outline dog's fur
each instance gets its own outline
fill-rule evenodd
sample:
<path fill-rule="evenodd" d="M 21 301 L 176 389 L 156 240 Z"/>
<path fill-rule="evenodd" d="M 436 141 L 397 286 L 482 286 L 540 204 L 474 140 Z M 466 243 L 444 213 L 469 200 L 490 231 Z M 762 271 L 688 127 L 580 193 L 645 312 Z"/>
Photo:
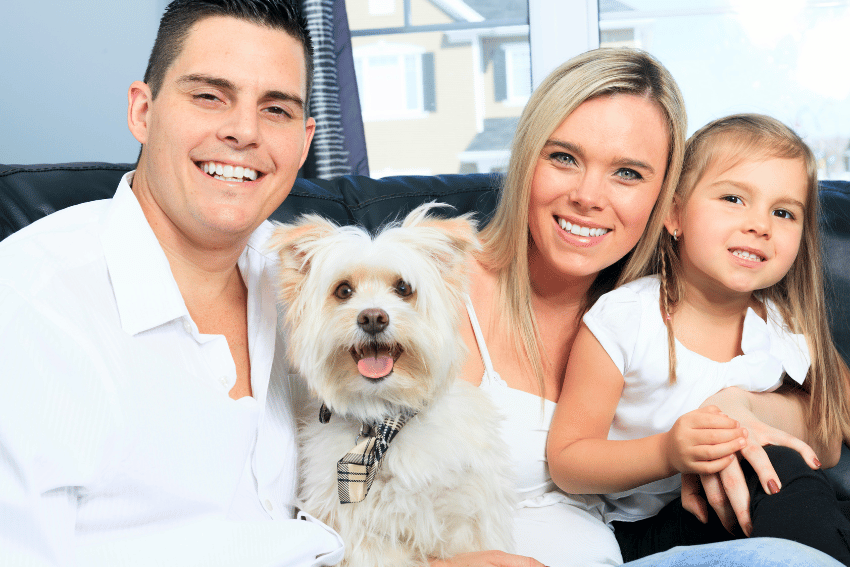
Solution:
<path fill-rule="evenodd" d="M 433 204 L 414 209 L 401 225 L 391 225 L 373 239 L 363 229 L 337 226 L 312 214 L 293 224 L 278 226 L 270 245 L 281 254 L 280 295 L 290 333 L 290 361 L 305 380 L 317 401 L 302 426 L 299 439 L 302 475 L 299 507 L 338 530 L 347 545 L 343 565 L 350 567 L 401 567 L 426 565 L 429 558 L 446 558 L 460 553 L 491 549 L 510 550 L 515 493 L 507 453 L 499 438 L 500 421 L 487 395 L 458 378 L 467 351 L 457 330 L 467 285 L 467 255 L 479 246 L 470 218 L 439 219 L 426 216 Z M 354 447 L 362 423 L 373 425 L 405 411 L 418 411 L 391 442 L 365 501 L 340 505 L 337 491 L 336 462 Z M 397 357 L 390 374 L 377 380 L 364 377 L 358 369 L 351 347 L 370 349 L 376 343 Z M 370 336 L 356 320 L 363 309 L 382 309 L 390 319 L 384 330 Z M 323 401 L 332 413 L 329 424 L 318 423 L 318 403 Z M 350 285 L 351 293 L 342 299 L 335 294 L 341 282 Z M 406 282 L 413 293 L 399 293 L 399 280 Z"/>

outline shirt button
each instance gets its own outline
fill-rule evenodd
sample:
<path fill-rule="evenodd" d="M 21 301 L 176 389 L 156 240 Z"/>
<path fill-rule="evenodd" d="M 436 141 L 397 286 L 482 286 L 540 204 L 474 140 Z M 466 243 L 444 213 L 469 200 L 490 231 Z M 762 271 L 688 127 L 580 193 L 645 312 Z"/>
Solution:
<path fill-rule="evenodd" d="M 273 506 L 270 500 L 266 499 L 263 504 L 265 509 L 269 512 L 270 512 L 273 510 Z"/>
<path fill-rule="evenodd" d="M 188 320 L 184 319 L 183 322 L 183 326 L 184 330 L 187 334 L 191 334 L 192 333 L 192 329 L 191 325 Z"/>
<path fill-rule="evenodd" d="M 226 376 L 221 376 L 219 379 L 221 384 L 226 387 L 227 385 L 228 387 L 228 380 Z"/>

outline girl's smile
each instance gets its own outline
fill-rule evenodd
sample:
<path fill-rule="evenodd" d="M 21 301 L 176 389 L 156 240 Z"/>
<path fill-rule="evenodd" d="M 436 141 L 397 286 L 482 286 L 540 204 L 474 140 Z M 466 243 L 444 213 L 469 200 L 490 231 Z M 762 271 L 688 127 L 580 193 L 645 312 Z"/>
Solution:
<path fill-rule="evenodd" d="M 667 225 L 669 231 L 678 230 L 679 238 L 678 246 L 686 287 L 694 286 L 705 292 L 713 290 L 748 294 L 756 290 L 764 289 L 780 281 L 790 269 L 797 255 L 802 236 L 807 186 L 807 174 L 802 159 L 771 158 L 741 161 L 730 167 L 723 165 L 729 161 L 719 158 L 706 171 L 683 206 L 676 204 Z"/>

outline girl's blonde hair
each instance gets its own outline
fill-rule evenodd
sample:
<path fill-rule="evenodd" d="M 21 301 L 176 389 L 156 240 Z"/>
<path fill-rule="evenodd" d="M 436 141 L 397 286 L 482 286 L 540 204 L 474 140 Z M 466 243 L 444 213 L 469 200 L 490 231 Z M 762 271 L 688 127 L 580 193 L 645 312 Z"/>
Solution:
<path fill-rule="evenodd" d="M 759 114 L 739 114 L 715 120 L 700 129 L 688 140 L 681 177 L 675 192 L 676 206 L 684 207 L 696 186 L 710 167 L 723 161 L 723 168 L 730 168 L 742 162 L 775 158 L 801 160 L 807 175 L 806 196 L 801 243 L 797 256 L 786 276 L 772 286 L 755 292 L 754 296 L 761 301 L 770 300 L 777 307 L 787 326 L 795 333 L 801 333 L 806 337 L 811 357 L 811 366 L 802 388 L 809 394 L 809 426 L 814 436 L 823 444 L 839 435 L 845 439 L 850 438 L 850 402 L 848 398 L 848 370 L 833 343 L 827 320 L 825 293 L 823 280 L 819 223 L 819 205 L 816 161 L 810 149 L 795 132 L 776 119 Z M 659 237 L 657 260 L 661 277 L 661 308 L 663 313 L 672 314 L 683 296 L 682 269 L 676 240 L 662 233 Z M 670 382 L 676 382 L 675 340 L 671 321 L 668 316 L 664 321 L 667 326 Z"/>
<path fill-rule="evenodd" d="M 600 273 L 584 300 L 584 311 L 603 293 L 613 288 L 618 281 L 627 281 L 648 273 L 654 251 L 653 247 L 662 228 L 680 172 L 686 134 L 686 117 L 684 103 L 677 85 L 667 69 L 646 52 L 627 48 L 603 48 L 584 53 L 566 62 L 550 74 L 531 96 L 521 116 L 514 136 L 509 166 L 493 219 L 480 233 L 483 244 L 482 262 L 489 269 L 498 273 L 499 292 L 494 299 L 503 311 L 507 330 L 511 330 L 517 351 L 530 361 L 541 395 L 545 395 L 543 375 L 545 362 L 541 356 L 538 326 L 531 306 L 531 286 L 528 263 L 529 231 L 528 219 L 531 183 L 540 153 L 552 133 L 579 105 L 591 99 L 618 94 L 628 94 L 643 97 L 657 104 L 668 124 L 669 142 L 666 174 L 660 193 L 641 239 L 631 253 Z"/>

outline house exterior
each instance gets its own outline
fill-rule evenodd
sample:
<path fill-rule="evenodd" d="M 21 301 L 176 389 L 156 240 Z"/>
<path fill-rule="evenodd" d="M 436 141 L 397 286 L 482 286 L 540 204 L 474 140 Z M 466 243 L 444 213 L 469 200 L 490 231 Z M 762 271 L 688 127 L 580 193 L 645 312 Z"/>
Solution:
<path fill-rule="evenodd" d="M 527 0 L 346 0 L 370 165 L 371 175 L 462 173 L 504 171 L 507 165 L 510 145 L 519 116 L 531 92 L 531 83 Z M 618 45 L 636 45 L 640 40 L 625 21 L 612 22 L 609 41 Z M 602 0 L 599 10 L 627 14 L 631 7 L 617 0 Z"/>
<path fill-rule="evenodd" d="M 527 2 L 523 0 L 347 0 L 347 8 L 370 163 L 371 175 L 378 177 L 395 174 L 429 174 L 500 170 L 507 162 L 507 148 L 503 140 L 510 140 L 518 116 L 530 93 L 530 69 L 528 45 Z"/>

